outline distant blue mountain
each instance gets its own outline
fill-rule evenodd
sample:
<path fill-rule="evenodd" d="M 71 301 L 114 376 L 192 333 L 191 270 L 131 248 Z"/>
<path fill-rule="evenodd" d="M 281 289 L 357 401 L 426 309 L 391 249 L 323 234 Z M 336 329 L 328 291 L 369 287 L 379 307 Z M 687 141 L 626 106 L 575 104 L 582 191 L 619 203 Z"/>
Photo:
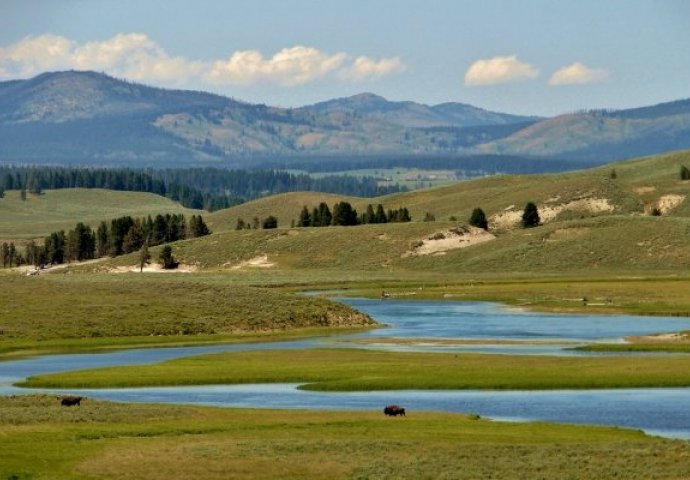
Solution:
<path fill-rule="evenodd" d="M 460 103 L 447 103 L 430 106 L 413 102 L 389 101 L 370 92 L 294 109 L 286 109 L 248 103 L 209 93 L 156 88 L 116 79 L 101 73 L 68 71 L 42 74 L 31 79 L 0 82 L 0 163 L 32 163 L 149 166 L 153 167 L 202 164 L 250 166 L 260 160 L 282 158 L 342 157 L 399 155 L 432 157 L 438 155 L 493 154 L 585 159 L 598 162 L 680 148 L 690 148 L 690 100 L 614 112 L 587 112 L 545 119 L 492 112 Z"/>

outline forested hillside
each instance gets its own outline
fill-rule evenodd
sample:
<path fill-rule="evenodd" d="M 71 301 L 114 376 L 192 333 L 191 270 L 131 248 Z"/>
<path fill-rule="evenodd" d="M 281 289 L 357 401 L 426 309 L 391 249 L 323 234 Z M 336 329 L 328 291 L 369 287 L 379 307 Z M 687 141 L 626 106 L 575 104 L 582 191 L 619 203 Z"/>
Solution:
<path fill-rule="evenodd" d="M 296 174 L 274 170 L 230 170 L 210 168 L 154 170 L 116 169 L 97 169 L 54 167 L 0 167 L 0 190 L 20 190 L 38 194 L 48 189 L 79 188 L 102 188 L 112 190 L 154 193 L 180 202 L 184 207 L 212 211 L 221 209 L 263 196 L 294 191 L 315 191 L 356 196 L 371 197 L 405 190 L 397 186 L 379 186 L 375 178 L 344 175 L 332 175 L 319 178 L 314 178 L 306 174 Z"/>

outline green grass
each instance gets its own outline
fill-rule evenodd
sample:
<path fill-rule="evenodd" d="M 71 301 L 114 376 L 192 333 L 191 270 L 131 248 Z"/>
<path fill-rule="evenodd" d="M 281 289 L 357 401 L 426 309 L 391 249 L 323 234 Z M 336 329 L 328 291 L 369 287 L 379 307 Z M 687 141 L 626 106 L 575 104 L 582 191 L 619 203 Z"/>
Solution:
<path fill-rule="evenodd" d="M 21 200 L 19 191 L 6 191 L 4 198 L 0 199 L 0 241 L 21 240 L 44 237 L 55 231 L 72 229 L 78 221 L 91 226 L 95 230 L 101 221 L 108 221 L 121 216 L 130 215 L 134 217 L 170 213 L 182 213 L 188 216 L 205 212 L 184 208 L 176 202 L 154 194 L 135 192 L 122 192 L 99 189 L 63 189 L 59 190 L 48 190 L 40 195 L 27 194 L 26 202 Z"/>
<path fill-rule="evenodd" d="M 245 338 L 249 335 L 300 332 L 304 334 L 322 332 L 327 328 L 336 331 L 350 328 L 371 326 L 373 322 L 368 318 L 343 305 L 322 299 L 311 299 L 274 290 L 227 284 L 222 278 L 182 274 L 176 275 L 127 273 L 129 274 L 49 275 L 29 277 L 3 274 L 0 292 L 0 354 L 62 350 L 103 348 L 109 345 L 118 346 L 227 341 L 233 337 Z"/>
<path fill-rule="evenodd" d="M 570 278 L 562 276 L 511 276 L 490 275 L 443 283 L 385 283 L 369 288 L 363 284 L 358 288 L 354 285 L 345 295 L 377 297 L 383 288 L 394 297 L 438 300 L 443 299 L 454 301 L 477 300 L 498 302 L 535 311 L 585 314 L 590 313 L 611 314 L 628 313 L 642 315 L 672 316 L 685 317 L 690 316 L 690 279 L 679 277 L 604 277 L 597 279 Z"/>
<path fill-rule="evenodd" d="M 621 162 L 587 170 L 555 174 L 525 175 L 501 175 L 454 183 L 450 185 L 369 199 L 361 199 L 307 192 L 291 193 L 261 199 L 212 214 L 208 222 L 218 230 L 234 228 L 238 216 L 247 220 L 257 216 L 261 218 L 271 215 L 278 217 L 280 226 L 288 227 L 292 219 L 296 220 L 303 205 L 312 206 L 323 200 L 330 205 L 342 200 L 350 201 L 359 212 L 363 212 L 367 204 L 381 203 L 387 208 L 408 207 L 414 220 L 421 221 L 426 212 L 432 212 L 439 221 L 455 216 L 462 222 L 466 222 L 475 207 L 481 207 L 489 217 L 510 207 L 521 210 L 529 200 L 536 202 L 538 206 L 563 204 L 582 198 L 607 198 L 617 209 L 611 213 L 620 215 L 641 214 L 650 209 L 663 195 L 672 194 L 687 195 L 687 182 L 679 181 L 679 169 L 682 164 L 690 164 L 690 150 L 629 161 Z M 684 201 L 669 215 L 684 217 L 690 216 L 690 202 Z M 578 218 L 582 216 L 589 217 L 591 213 L 583 211 L 561 215 Z M 610 179 L 611 169 L 616 169 L 617 179 Z"/>
<path fill-rule="evenodd" d="M 154 365 L 76 371 L 29 378 L 20 385 L 30 387 L 61 388 L 97 388 L 172 385 L 270 383 L 304 383 L 304 389 L 326 391 L 361 391 L 411 389 L 517 389 L 521 390 L 662 387 L 690 387 L 690 356 L 640 357 L 564 357 L 418 353 L 407 353 L 346 349 L 311 349 L 302 351 L 280 351 L 242 352 L 208 355 L 169 361 Z"/>
<path fill-rule="evenodd" d="M 153 480 L 249 478 L 417 478 L 430 479 L 445 478 L 474 479 L 478 478 L 651 479 L 687 478 L 690 474 L 690 443 L 648 437 L 637 431 L 606 427 L 494 422 L 467 415 L 409 412 L 407 418 L 387 418 L 380 412 L 324 412 L 220 409 L 199 407 L 109 403 L 86 399 L 81 407 L 65 408 L 50 396 L 0 397 L 0 478 L 37 479 L 123 478 Z"/>
<path fill-rule="evenodd" d="M 618 352 L 623 353 L 646 352 L 682 353 L 690 353 L 690 343 L 641 343 L 611 344 L 595 344 L 578 347 L 575 350 L 593 352 Z"/>

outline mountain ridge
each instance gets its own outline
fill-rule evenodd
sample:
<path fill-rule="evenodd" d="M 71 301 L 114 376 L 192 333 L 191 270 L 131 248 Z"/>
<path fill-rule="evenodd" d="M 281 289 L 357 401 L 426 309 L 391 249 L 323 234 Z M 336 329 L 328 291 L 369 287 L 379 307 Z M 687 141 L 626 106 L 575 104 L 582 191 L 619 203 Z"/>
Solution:
<path fill-rule="evenodd" d="M 166 89 L 123 81 L 95 71 L 47 72 L 31 79 L 0 82 L 0 163 L 19 163 L 85 164 L 102 166 L 125 165 L 152 167 L 208 164 L 249 167 L 258 158 L 327 157 L 393 155 L 454 155 L 491 154 L 550 158 L 557 162 L 577 160 L 599 163 L 690 147 L 690 100 L 686 99 L 627 110 L 582 112 L 544 119 L 493 112 L 462 103 L 448 102 L 431 106 L 411 101 L 391 101 L 372 93 L 363 93 L 297 108 L 282 108 L 250 103 L 206 92 Z"/>

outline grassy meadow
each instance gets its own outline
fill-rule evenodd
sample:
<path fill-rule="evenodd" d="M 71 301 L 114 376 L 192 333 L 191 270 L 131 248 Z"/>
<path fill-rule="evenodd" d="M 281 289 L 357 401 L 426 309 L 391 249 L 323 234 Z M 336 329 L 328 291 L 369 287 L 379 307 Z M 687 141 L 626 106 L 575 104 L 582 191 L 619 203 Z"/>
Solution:
<path fill-rule="evenodd" d="M 389 418 L 378 412 L 325 412 L 206 408 L 202 407 L 112 403 L 86 399 L 81 407 L 65 408 L 52 396 L 0 397 L 0 479 L 98 479 L 123 478 L 153 480 L 251 478 L 281 479 L 342 478 L 485 478 L 522 479 L 527 478 L 600 479 L 604 478 L 655 479 L 685 478 L 690 475 L 690 443 L 649 437 L 640 432 L 618 428 L 486 421 L 476 416 L 411 412 L 404 418 Z"/>
<path fill-rule="evenodd" d="M 310 299 L 273 290 L 239 285 L 227 285 L 220 278 L 184 275 L 124 273 L 93 275 L 65 275 L 59 274 L 34 276 L 2 275 L 0 293 L 0 357 L 30 353 L 101 348 L 132 345 L 141 346 L 266 339 L 281 333 L 285 336 L 322 334 L 327 329 L 338 331 L 372 326 L 372 320 L 346 306 L 323 299 Z"/>
<path fill-rule="evenodd" d="M 170 213 L 190 215 L 204 213 L 196 210 L 187 209 L 169 199 L 154 194 L 137 192 L 124 192 L 99 189 L 62 189 L 58 190 L 47 190 L 39 195 L 27 193 L 26 200 L 22 201 L 18 190 L 6 191 L 4 196 L 0 201 L 0 240 L 5 241 L 30 240 L 44 237 L 55 231 L 72 229 L 77 222 L 82 222 L 96 229 L 101 221 L 109 221 L 115 218 L 128 215 L 134 217 Z"/>
<path fill-rule="evenodd" d="M 323 200 L 331 206 L 338 201 L 350 201 L 360 214 L 368 205 L 382 203 L 386 209 L 405 206 L 409 209 L 414 221 L 422 221 L 426 212 L 434 213 L 437 221 L 448 221 L 452 216 L 465 223 L 475 207 L 480 207 L 490 216 L 510 210 L 522 210 L 527 202 L 534 201 L 540 208 L 557 206 L 584 199 L 606 199 L 615 207 L 614 211 L 594 213 L 577 204 L 557 215 L 556 220 L 604 215 L 646 215 L 665 195 L 686 195 L 688 182 L 679 180 L 680 165 L 690 165 L 690 150 L 672 153 L 617 163 L 586 170 L 554 174 L 526 175 L 499 175 L 369 199 L 305 192 L 284 194 L 258 200 L 213 213 L 209 218 L 209 224 L 217 231 L 235 228 L 238 216 L 249 221 L 255 216 L 262 218 L 272 214 L 278 218 L 280 227 L 289 227 L 292 220 L 297 220 L 302 206 L 313 207 Z M 690 217 L 690 203 L 684 201 L 665 213 L 671 216 Z"/>
<path fill-rule="evenodd" d="M 19 385 L 35 388 L 122 388 L 152 386 L 260 383 L 303 383 L 302 389 L 324 391 L 359 391 L 425 389 L 495 389 L 522 390 L 681 387 L 690 386 L 690 357 L 685 355 L 648 357 L 641 356 L 583 357 L 561 357 L 473 354 L 407 353 L 350 349 L 309 349 L 300 351 L 233 352 L 178 359 L 153 365 L 85 370 L 33 377 Z"/>

